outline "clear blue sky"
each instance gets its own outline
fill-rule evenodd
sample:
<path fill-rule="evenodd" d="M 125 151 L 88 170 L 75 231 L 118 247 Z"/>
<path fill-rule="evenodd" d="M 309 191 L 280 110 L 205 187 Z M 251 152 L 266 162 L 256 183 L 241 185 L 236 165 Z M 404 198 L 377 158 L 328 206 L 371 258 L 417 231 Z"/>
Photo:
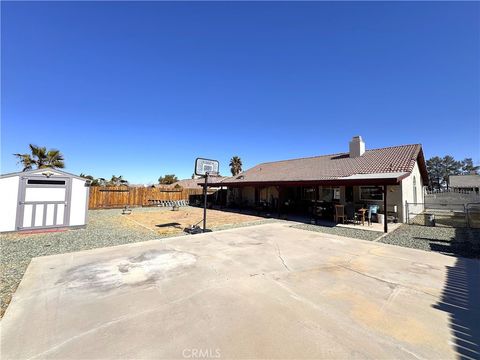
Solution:
<path fill-rule="evenodd" d="M 422 142 L 426 156 L 451 154 L 457 158 L 471 157 L 480 162 L 479 88 L 480 74 L 479 3 L 411 2 L 330 3 L 318 2 L 243 3 L 81 2 L 2 2 L 1 170 L 6 173 L 20 169 L 11 153 L 27 151 L 29 142 L 59 149 L 65 154 L 67 171 L 88 173 L 98 177 L 122 175 L 133 183 L 154 182 L 161 174 L 174 173 L 183 178 L 191 176 L 196 156 L 220 159 L 222 174 L 227 174 L 229 157 L 239 155 L 246 169 L 260 162 L 346 151 L 351 135 L 363 135 L 368 148 Z"/>

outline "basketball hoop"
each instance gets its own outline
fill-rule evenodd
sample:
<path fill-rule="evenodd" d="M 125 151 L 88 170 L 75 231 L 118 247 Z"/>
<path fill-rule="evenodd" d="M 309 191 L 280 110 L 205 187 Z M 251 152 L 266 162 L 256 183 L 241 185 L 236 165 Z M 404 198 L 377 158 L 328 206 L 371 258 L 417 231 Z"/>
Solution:
<path fill-rule="evenodd" d="M 202 176 L 206 176 L 208 173 L 208 176 L 213 176 L 214 173 L 218 174 L 219 172 L 219 162 L 216 160 L 207 159 L 201 158 L 197 158 L 195 162 L 195 175 Z"/>
<path fill-rule="evenodd" d="M 205 181 L 203 186 L 204 204 L 203 230 L 203 232 L 209 231 L 206 228 L 207 204 L 207 197 L 208 177 L 219 177 L 219 162 L 216 160 L 200 158 L 195 159 L 195 169 L 194 174 L 204 177 Z"/>

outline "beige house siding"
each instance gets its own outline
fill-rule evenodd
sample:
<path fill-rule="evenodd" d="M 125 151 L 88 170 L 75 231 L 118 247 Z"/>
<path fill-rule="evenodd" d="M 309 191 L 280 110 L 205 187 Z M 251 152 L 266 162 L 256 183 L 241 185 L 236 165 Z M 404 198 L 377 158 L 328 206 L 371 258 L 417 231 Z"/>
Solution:
<path fill-rule="evenodd" d="M 393 186 L 387 186 L 388 191 L 387 198 L 387 211 L 393 211 L 395 204 L 397 207 L 399 221 L 402 221 L 403 217 L 402 204 L 402 190 L 400 185 Z M 357 203 L 374 204 L 379 205 L 380 209 L 379 213 L 383 213 L 384 209 L 384 200 L 366 200 L 360 199 L 360 190 L 361 186 L 356 186 L 353 188 L 353 192 L 354 202 Z"/>
<path fill-rule="evenodd" d="M 424 185 L 422 177 L 417 162 L 415 165 L 410 175 L 406 178 L 402 180 L 402 211 L 405 212 L 406 208 L 405 202 L 411 203 L 415 203 L 414 188 L 414 178 L 416 181 L 416 201 L 420 205 L 409 205 L 415 213 L 421 213 L 424 209 Z M 401 219 L 404 223 L 407 220 L 406 217 Z"/>

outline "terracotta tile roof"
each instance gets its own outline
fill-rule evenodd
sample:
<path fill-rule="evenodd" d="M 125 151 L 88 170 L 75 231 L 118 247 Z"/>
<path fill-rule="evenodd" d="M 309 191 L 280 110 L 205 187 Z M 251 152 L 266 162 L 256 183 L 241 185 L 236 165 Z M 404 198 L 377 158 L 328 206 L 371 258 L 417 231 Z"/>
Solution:
<path fill-rule="evenodd" d="M 288 181 L 304 181 L 333 180 L 359 174 L 400 173 L 410 173 L 413 169 L 415 163 L 420 155 L 422 162 L 421 167 L 422 175 L 426 176 L 426 171 L 424 163 L 422 149 L 420 144 L 412 144 L 368 150 L 360 157 L 351 158 L 348 153 L 344 153 L 263 163 L 245 171 L 234 177 L 224 179 L 223 183 L 277 182 Z"/>
<path fill-rule="evenodd" d="M 176 182 L 170 185 L 167 186 L 170 187 L 174 187 L 178 184 L 180 186 L 185 189 L 197 189 L 204 184 L 204 178 L 200 178 L 198 179 L 183 179 Z M 209 177 L 208 183 L 219 182 L 226 178 L 227 177 L 223 177 L 219 176 L 220 177 Z"/>

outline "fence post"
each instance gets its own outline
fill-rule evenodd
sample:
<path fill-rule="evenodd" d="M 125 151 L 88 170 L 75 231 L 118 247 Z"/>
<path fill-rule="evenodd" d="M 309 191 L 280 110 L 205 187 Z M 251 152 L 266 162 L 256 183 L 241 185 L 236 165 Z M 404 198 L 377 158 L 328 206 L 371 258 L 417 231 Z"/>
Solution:
<path fill-rule="evenodd" d="M 406 222 L 407 224 L 411 223 L 409 221 L 409 210 L 408 201 L 405 201 L 405 216 Z"/>
<path fill-rule="evenodd" d="M 467 205 L 469 204 L 463 204 L 465 217 L 466 227 L 469 228 L 470 226 L 468 213 L 468 209 Z"/>

